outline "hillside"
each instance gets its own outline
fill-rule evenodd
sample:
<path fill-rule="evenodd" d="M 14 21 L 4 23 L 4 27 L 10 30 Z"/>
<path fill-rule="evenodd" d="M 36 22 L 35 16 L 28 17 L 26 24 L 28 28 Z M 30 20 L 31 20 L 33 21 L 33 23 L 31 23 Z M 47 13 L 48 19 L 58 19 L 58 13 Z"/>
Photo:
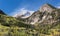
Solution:
<path fill-rule="evenodd" d="M 11 16 L 5 15 L 5 13 L 1 11 L 0 14 L 0 36 L 60 36 L 60 9 L 58 9 L 54 7 L 49 4 L 44 4 L 46 5 L 43 5 L 40 9 L 35 12 L 30 16 L 27 18 L 24 19 L 20 18 L 22 19 L 18 19 L 16 18 Z"/>
<path fill-rule="evenodd" d="M 40 36 L 38 35 L 43 36 L 47 36 L 52 35 L 53 36 L 60 35 L 59 32 L 60 34 L 60 23 L 58 22 L 57 24 L 53 25 L 48 25 L 50 24 L 46 25 L 47 24 L 43 25 L 34 25 L 34 29 L 32 26 L 32 25 L 25 24 L 21 21 L 20 21 L 13 17 L 5 15 L 0 14 L 0 36 Z M 36 24 L 37 24 L 37 23 L 36 22 Z"/>
<path fill-rule="evenodd" d="M 28 29 L 32 28 L 32 25 L 25 24 L 21 21 L 20 21 L 13 17 L 1 14 L 0 15 L 0 36 L 19 36 L 17 35 L 21 36 L 28 35 L 25 33 Z"/>

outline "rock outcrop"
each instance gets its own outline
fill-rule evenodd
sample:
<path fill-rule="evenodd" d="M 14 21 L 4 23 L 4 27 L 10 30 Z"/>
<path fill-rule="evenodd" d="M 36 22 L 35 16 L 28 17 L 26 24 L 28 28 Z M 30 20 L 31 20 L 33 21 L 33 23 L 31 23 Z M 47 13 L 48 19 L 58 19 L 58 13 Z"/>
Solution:
<path fill-rule="evenodd" d="M 57 22 L 60 21 L 60 17 L 59 13 L 60 13 L 59 9 L 56 8 L 49 4 L 45 4 L 42 6 L 41 7 L 38 11 L 34 12 L 31 16 L 27 18 L 25 23 L 32 24 L 38 23 L 45 24 L 52 24 Z"/>

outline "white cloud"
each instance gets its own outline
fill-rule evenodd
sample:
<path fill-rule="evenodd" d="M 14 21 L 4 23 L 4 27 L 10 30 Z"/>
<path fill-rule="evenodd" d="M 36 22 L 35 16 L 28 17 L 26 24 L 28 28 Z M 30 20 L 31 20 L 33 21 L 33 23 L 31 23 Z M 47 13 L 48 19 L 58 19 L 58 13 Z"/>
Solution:
<path fill-rule="evenodd" d="M 60 6 L 57 6 L 57 8 L 60 8 Z"/>
<path fill-rule="evenodd" d="M 15 17 L 23 15 L 28 12 L 30 13 L 30 15 L 35 11 L 31 11 L 24 8 L 18 8 L 20 9 L 16 9 L 13 13 L 14 13 L 13 17 Z M 27 15 L 25 18 L 28 17 Z M 23 18 L 24 18 L 24 17 L 23 16 Z"/>

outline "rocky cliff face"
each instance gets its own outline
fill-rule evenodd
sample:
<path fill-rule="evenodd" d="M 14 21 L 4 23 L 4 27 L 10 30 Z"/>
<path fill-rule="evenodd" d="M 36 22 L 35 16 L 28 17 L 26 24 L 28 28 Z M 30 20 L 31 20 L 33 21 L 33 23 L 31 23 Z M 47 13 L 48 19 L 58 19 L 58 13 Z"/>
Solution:
<path fill-rule="evenodd" d="M 34 12 L 31 16 L 27 18 L 25 23 L 32 24 L 38 23 L 47 24 L 52 24 L 57 22 L 60 21 L 60 17 L 59 13 L 60 13 L 59 9 L 56 8 L 49 4 L 44 4 L 38 11 Z"/>

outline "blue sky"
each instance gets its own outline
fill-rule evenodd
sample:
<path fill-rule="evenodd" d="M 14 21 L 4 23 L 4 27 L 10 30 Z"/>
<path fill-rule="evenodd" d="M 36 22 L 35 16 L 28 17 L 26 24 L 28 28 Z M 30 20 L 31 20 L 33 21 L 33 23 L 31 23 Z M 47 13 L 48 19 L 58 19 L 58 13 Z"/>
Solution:
<path fill-rule="evenodd" d="M 24 12 L 25 11 L 35 11 L 39 9 L 40 7 L 41 6 L 46 3 L 48 3 L 56 7 L 60 7 L 60 0 L 0 0 L 0 9 L 2 10 L 7 14 L 11 16 L 13 16 L 14 15 L 23 11 Z M 22 11 L 21 11 L 21 10 L 22 10 Z"/>

